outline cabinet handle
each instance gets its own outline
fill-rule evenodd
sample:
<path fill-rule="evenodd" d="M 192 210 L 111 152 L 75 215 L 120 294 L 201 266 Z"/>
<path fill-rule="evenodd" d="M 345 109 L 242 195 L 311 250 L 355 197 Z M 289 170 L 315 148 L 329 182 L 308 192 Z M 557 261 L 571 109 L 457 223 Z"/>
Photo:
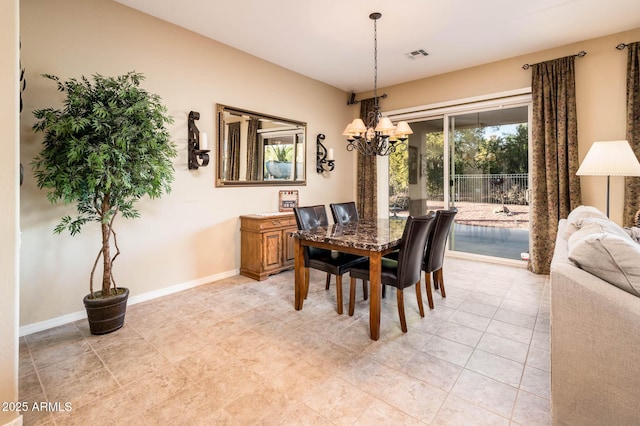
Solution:
<path fill-rule="evenodd" d="M 279 225 L 282 223 L 279 221 L 273 220 L 272 223 L 274 225 Z"/>

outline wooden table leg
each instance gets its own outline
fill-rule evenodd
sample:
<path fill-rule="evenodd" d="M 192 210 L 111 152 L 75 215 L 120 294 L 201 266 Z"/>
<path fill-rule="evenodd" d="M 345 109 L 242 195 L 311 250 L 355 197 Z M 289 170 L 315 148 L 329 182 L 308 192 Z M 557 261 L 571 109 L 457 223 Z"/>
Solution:
<path fill-rule="evenodd" d="M 370 335 L 372 340 L 379 340 L 381 300 L 381 284 L 380 280 L 381 274 L 381 252 L 372 252 L 369 258 L 370 262 L 369 263 L 370 266 L 369 275 L 371 289 L 370 290 Z"/>
<path fill-rule="evenodd" d="M 295 309 L 297 310 L 301 310 L 303 306 L 304 296 L 304 283 L 305 279 L 304 256 L 303 247 L 299 238 L 294 238 L 294 263 Z"/>

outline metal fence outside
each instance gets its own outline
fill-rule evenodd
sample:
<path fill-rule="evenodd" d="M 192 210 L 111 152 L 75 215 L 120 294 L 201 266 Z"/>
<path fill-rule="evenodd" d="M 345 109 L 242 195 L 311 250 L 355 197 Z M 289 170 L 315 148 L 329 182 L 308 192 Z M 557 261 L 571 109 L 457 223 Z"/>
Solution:
<path fill-rule="evenodd" d="M 456 201 L 498 204 L 511 204 L 524 205 L 528 204 L 529 200 L 528 173 L 520 174 L 483 174 L 455 175 L 453 178 L 453 185 L 452 189 Z"/>

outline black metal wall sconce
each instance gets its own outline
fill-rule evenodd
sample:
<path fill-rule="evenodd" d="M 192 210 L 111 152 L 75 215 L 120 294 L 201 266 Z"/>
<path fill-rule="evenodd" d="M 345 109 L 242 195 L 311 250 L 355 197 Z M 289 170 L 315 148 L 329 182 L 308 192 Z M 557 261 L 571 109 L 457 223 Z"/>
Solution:
<path fill-rule="evenodd" d="M 188 118 L 188 169 L 193 170 L 197 169 L 200 167 L 206 167 L 209 162 L 208 148 L 207 133 L 200 133 L 195 123 L 195 120 L 199 120 L 200 116 L 199 112 L 190 111 Z"/>
<path fill-rule="evenodd" d="M 317 164 L 316 169 L 317 173 L 322 173 L 326 171 L 330 172 L 334 170 L 335 166 L 335 161 L 333 157 L 333 149 L 328 149 L 321 143 L 325 138 L 325 134 L 317 134 Z"/>

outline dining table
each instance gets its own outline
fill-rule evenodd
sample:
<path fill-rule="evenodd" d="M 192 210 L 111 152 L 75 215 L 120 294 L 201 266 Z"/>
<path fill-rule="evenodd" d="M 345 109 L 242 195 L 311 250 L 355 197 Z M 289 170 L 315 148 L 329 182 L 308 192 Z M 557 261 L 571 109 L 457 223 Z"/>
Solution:
<path fill-rule="evenodd" d="M 342 225 L 337 224 L 306 230 L 300 230 L 290 233 L 294 240 L 295 310 L 303 310 L 305 277 L 304 250 L 305 246 L 315 247 L 363 256 L 367 256 L 369 260 L 369 276 L 370 280 L 369 309 L 370 339 L 379 340 L 381 303 L 381 274 L 382 256 L 398 249 L 403 235 L 405 220 L 400 218 L 391 218 L 387 219 L 373 219 L 361 220 Z"/>

